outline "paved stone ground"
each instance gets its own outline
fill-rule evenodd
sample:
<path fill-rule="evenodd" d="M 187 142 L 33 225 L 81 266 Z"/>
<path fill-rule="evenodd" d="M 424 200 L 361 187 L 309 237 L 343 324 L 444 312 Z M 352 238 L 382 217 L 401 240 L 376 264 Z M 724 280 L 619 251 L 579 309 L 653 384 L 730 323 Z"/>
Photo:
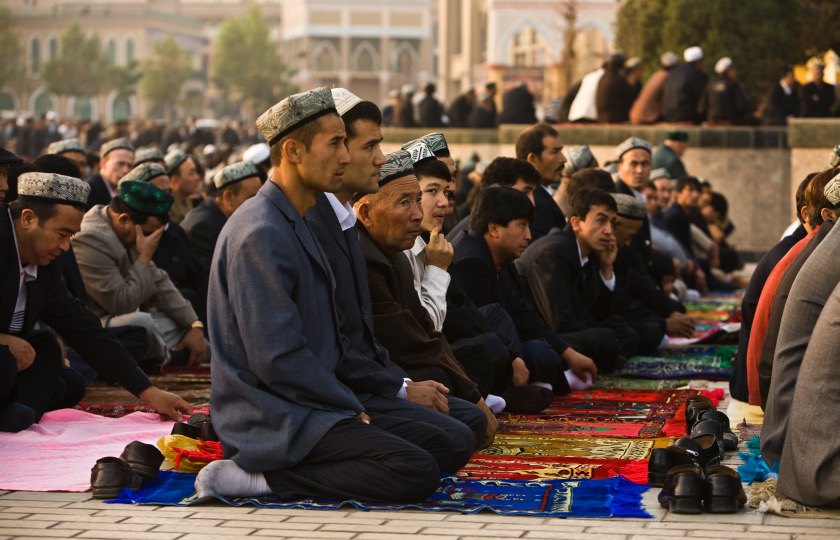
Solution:
<path fill-rule="evenodd" d="M 454 540 L 468 540 L 476 538 L 506 538 L 606 540 L 628 540 L 681 538 L 685 539 L 840 540 L 840 520 L 796 519 L 759 513 L 746 509 L 731 515 L 702 514 L 694 516 L 673 514 L 659 507 L 657 500 L 659 488 L 651 488 L 644 496 L 645 507 L 653 519 L 570 519 L 500 516 L 487 512 L 475 515 L 447 512 L 397 511 L 393 512 L 344 510 L 336 511 L 261 509 L 253 507 L 231 507 L 219 502 L 187 507 L 112 505 L 91 499 L 89 493 L 0 492 L 0 540 L 15 538 L 93 538 L 157 540 L 199 540 L 230 539 L 249 536 L 275 538 L 379 540 L 406 539 L 412 537 Z M 707 388 L 725 387 L 726 383 L 694 381 L 691 386 Z M 740 462 L 734 453 L 728 453 L 725 464 L 736 467 Z M 718 407 L 725 411 L 729 403 L 726 399 Z"/>

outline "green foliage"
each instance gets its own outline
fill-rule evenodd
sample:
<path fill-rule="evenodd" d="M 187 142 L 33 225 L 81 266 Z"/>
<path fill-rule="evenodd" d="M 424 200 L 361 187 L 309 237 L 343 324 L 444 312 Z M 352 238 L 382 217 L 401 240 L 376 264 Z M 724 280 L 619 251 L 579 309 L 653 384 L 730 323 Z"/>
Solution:
<path fill-rule="evenodd" d="M 835 0 L 797 0 L 797 14 L 801 23 L 801 31 L 799 41 L 799 49 L 808 57 L 823 53 L 827 50 L 834 48 L 836 52 L 840 52 L 836 50 L 840 44 L 840 26 L 838 22 L 840 18 L 840 3 Z"/>
<path fill-rule="evenodd" d="M 18 82 L 25 77 L 23 57 L 23 48 L 21 44 L 19 35 L 15 30 L 15 25 L 9 9 L 4 7 L 0 7 L 0 26 L 3 30 L 0 34 L 0 58 L 4 58 L 0 65 L 0 81 L 11 86 L 17 86 L 14 84 L 9 84 Z"/>
<path fill-rule="evenodd" d="M 220 27 L 214 62 L 215 82 L 222 90 L 238 92 L 244 101 L 260 111 L 272 105 L 283 97 L 298 91 L 289 81 L 295 73 L 286 67 L 278 53 L 276 44 L 270 39 L 268 27 L 257 5 L 252 2 L 243 17 L 227 18 Z"/>
<path fill-rule="evenodd" d="M 87 36 L 81 27 L 76 22 L 66 28 L 61 38 L 61 45 L 59 55 L 47 62 L 43 71 L 43 80 L 48 90 L 58 95 L 69 96 L 93 96 L 99 94 L 105 87 L 105 82 L 102 77 L 106 67 L 106 63 L 100 47 L 100 42 L 97 35 Z"/>
<path fill-rule="evenodd" d="M 151 52 L 142 65 L 142 78 L 140 82 L 141 93 L 155 105 L 161 104 L 166 105 L 170 113 L 180 95 L 183 84 L 189 79 L 193 72 L 191 65 L 191 55 L 189 51 L 181 48 L 171 35 L 158 40 L 153 44 Z"/>

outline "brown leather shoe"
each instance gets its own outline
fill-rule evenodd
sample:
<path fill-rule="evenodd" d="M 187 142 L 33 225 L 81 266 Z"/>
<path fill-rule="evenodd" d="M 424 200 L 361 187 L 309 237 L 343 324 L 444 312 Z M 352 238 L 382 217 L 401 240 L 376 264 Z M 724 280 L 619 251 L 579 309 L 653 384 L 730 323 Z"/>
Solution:
<path fill-rule="evenodd" d="M 142 479 L 124 460 L 114 457 L 106 457 L 97 460 L 96 464 L 91 470 L 91 485 L 93 489 L 92 497 L 98 499 L 115 499 L 123 489 L 128 488 L 135 490 L 140 488 L 142 484 Z"/>

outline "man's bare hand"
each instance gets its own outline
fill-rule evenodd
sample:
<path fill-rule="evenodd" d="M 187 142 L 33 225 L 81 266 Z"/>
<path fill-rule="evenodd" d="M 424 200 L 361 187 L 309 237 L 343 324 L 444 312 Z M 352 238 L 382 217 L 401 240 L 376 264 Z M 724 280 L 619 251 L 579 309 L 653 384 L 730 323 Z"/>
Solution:
<path fill-rule="evenodd" d="M 513 374 L 512 379 L 512 384 L 515 386 L 527 386 L 530 374 L 529 371 L 523 359 L 518 357 L 513 360 L 512 365 Z"/>
<path fill-rule="evenodd" d="M 578 352 L 569 346 L 563 354 L 563 357 L 571 370 L 581 380 L 586 381 L 586 373 L 590 374 L 592 384 L 597 380 L 598 370 L 594 361 L 589 357 Z"/>
<path fill-rule="evenodd" d="M 692 338 L 695 328 L 695 322 L 693 318 L 683 313 L 674 311 L 670 314 L 666 321 L 666 334 L 670 336 L 676 336 L 688 338 Z"/>
<path fill-rule="evenodd" d="M 142 229 L 139 225 L 135 225 L 136 242 L 135 247 L 138 253 L 138 259 L 147 264 L 151 262 L 153 254 L 157 248 L 165 228 L 165 225 L 159 228 L 148 236 L 145 235 Z"/>
<path fill-rule="evenodd" d="M 6 334 L 0 334 L 0 345 L 4 345 L 8 347 L 11 353 L 15 358 L 17 362 L 17 371 L 21 371 L 29 367 L 34 361 L 36 352 L 33 347 L 26 341 L 18 337 Z"/>
<path fill-rule="evenodd" d="M 370 419 L 369 415 L 365 412 L 362 412 L 358 414 L 356 418 L 361 422 L 366 424 L 370 424 Z"/>
<path fill-rule="evenodd" d="M 177 345 L 172 348 L 173 352 L 186 348 L 190 353 L 188 364 L 190 366 L 195 366 L 204 362 L 207 357 L 207 349 L 203 333 L 200 328 L 191 328 Z"/>
<path fill-rule="evenodd" d="M 613 268 L 617 255 L 617 244 L 615 238 L 613 237 L 609 245 L 605 250 L 601 251 L 597 254 L 600 265 L 600 271 L 603 278 L 609 281 L 613 276 Z"/>
<path fill-rule="evenodd" d="M 448 389 L 443 385 L 435 381 L 424 381 L 420 382 L 406 382 L 406 400 L 440 412 L 444 414 L 449 414 L 449 405 L 444 393 L 439 389 L 443 389 L 448 394 Z"/>
<path fill-rule="evenodd" d="M 156 387 L 152 386 L 139 394 L 139 396 L 145 403 L 158 412 L 162 420 L 170 419 L 179 422 L 184 421 L 181 413 L 192 414 L 192 407 L 188 404 L 178 395 L 160 390 Z"/>
<path fill-rule="evenodd" d="M 441 230 L 437 227 L 430 232 L 430 239 L 425 249 L 425 254 L 426 264 L 434 266 L 446 271 L 450 264 L 454 255 L 454 251 L 451 244 L 440 231 Z"/>
<path fill-rule="evenodd" d="M 486 404 L 483 398 L 476 403 L 484 412 L 487 418 L 487 423 L 486 438 L 482 445 L 481 445 L 476 449 L 482 449 L 490 447 L 493 443 L 499 427 L 498 421 L 493 413 Z"/>

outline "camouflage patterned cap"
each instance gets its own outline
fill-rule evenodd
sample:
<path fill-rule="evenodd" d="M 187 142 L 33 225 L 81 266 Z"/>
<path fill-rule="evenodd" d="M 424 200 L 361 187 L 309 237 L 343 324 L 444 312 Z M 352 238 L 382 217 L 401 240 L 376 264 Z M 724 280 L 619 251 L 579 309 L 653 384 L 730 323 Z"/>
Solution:
<path fill-rule="evenodd" d="M 592 163 L 594 157 L 587 145 L 578 145 L 564 148 L 562 151 L 567 160 L 564 166 L 563 176 L 570 177 L 573 173 L 586 168 Z"/>
<path fill-rule="evenodd" d="M 137 149 L 135 153 L 135 166 L 148 162 L 165 162 L 165 157 L 162 151 L 158 147 L 150 146 Z"/>
<path fill-rule="evenodd" d="M 57 154 L 59 155 L 68 152 L 78 152 L 85 153 L 85 149 L 81 142 L 77 139 L 73 138 L 57 141 L 52 143 L 47 147 L 46 154 Z"/>
<path fill-rule="evenodd" d="M 402 150 L 408 151 L 415 166 L 427 161 L 435 160 L 436 159 L 434 155 L 427 145 L 420 139 L 417 139 L 408 143 L 402 147 Z"/>
<path fill-rule="evenodd" d="M 167 171 L 170 175 L 174 174 L 181 165 L 187 160 L 189 156 L 180 149 L 175 149 L 166 154 L 165 158 L 164 158 L 166 166 Z"/>
<path fill-rule="evenodd" d="M 825 198 L 834 205 L 840 204 L 840 174 L 838 174 L 829 181 L 826 185 L 824 192 Z"/>
<path fill-rule="evenodd" d="M 362 99 L 344 88 L 331 88 L 331 94 L 338 114 L 342 116 L 350 110 L 357 104 L 363 101 Z"/>
<path fill-rule="evenodd" d="M 102 145 L 100 149 L 100 156 L 104 158 L 111 152 L 115 150 L 122 149 L 134 152 L 135 148 L 128 138 L 119 138 L 107 142 Z"/>
<path fill-rule="evenodd" d="M 124 181 L 119 184 L 119 191 L 118 198 L 131 208 L 142 214 L 149 215 L 164 215 L 168 213 L 174 201 L 173 197 L 157 186 L 148 182 Z"/>
<path fill-rule="evenodd" d="M 617 215 L 624 218 L 636 220 L 644 220 L 647 214 L 646 205 L 640 200 L 630 195 L 615 193 L 610 194 L 615 199 L 617 206 Z"/>
<path fill-rule="evenodd" d="M 438 132 L 434 132 L 423 136 L 420 140 L 424 141 L 434 155 L 438 155 L 441 152 L 449 152 L 448 144 L 443 134 Z"/>
<path fill-rule="evenodd" d="M 335 104 L 330 89 L 325 86 L 312 90 L 292 95 L 279 102 L 262 114 L 256 121 L 256 126 L 270 146 L 299 127 L 329 112 L 337 112 Z"/>
<path fill-rule="evenodd" d="M 832 168 L 840 166 L 840 143 L 834 147 L 829 156 L 828 164 L 828 168 Z"/>
<path fill-rule="evenodd" d="M 57 203 L 85 204 L 90 191 L 90 185 L 80 179 L 53 173 L 30 172 L 22 174 L 18 177 L 18 194 L 22 196 L 37 197 L 43 199 L 48 199 Z"/>
<path fill-rule="evenodd" d="M 404 150 L 397 151 L 386 155 L 386 161 L 382 166 L 380 171 L 378 185 L 382 186 L 393 180 L 404 177 L 414 175 L 414 163 L 410 153 Z"/>
<path fill-rule="evenodd" d="M 643 139 L 636 137 L 630 137 L 616 147 L 616 157 L 620 160 L 623 155 L 627 152 L 634 149 L 643 149 L 652 154 L 652 147 L 651 143 Z"/>
<path fill-rule="evenodd" d="M 257 166 L 253 162 L 245 160 L 225 167 L 216 173 L 214 177 L 214 183 L 217 189 L 220 189 L 240 181 L 253 177 L 259 177 L 259 172 Z"/>
<path fill-rule="evenodd" d="M 142 182 L 149 182 L 158 177 L 167 175 L 167 171 L 160 165 L 156 163 L 144 163 L 137 166 L 124 176 L 120 181 L 120 183 L 127 181 Z"/>
<path fill-rule="evenodd" d="M 666 168 L 661 167 L 651 171 L 650 177 L 650 181 L 653 181 L 657 179 L 664 178 L 672 180 L 671 176 L 669 172 Z"/>

